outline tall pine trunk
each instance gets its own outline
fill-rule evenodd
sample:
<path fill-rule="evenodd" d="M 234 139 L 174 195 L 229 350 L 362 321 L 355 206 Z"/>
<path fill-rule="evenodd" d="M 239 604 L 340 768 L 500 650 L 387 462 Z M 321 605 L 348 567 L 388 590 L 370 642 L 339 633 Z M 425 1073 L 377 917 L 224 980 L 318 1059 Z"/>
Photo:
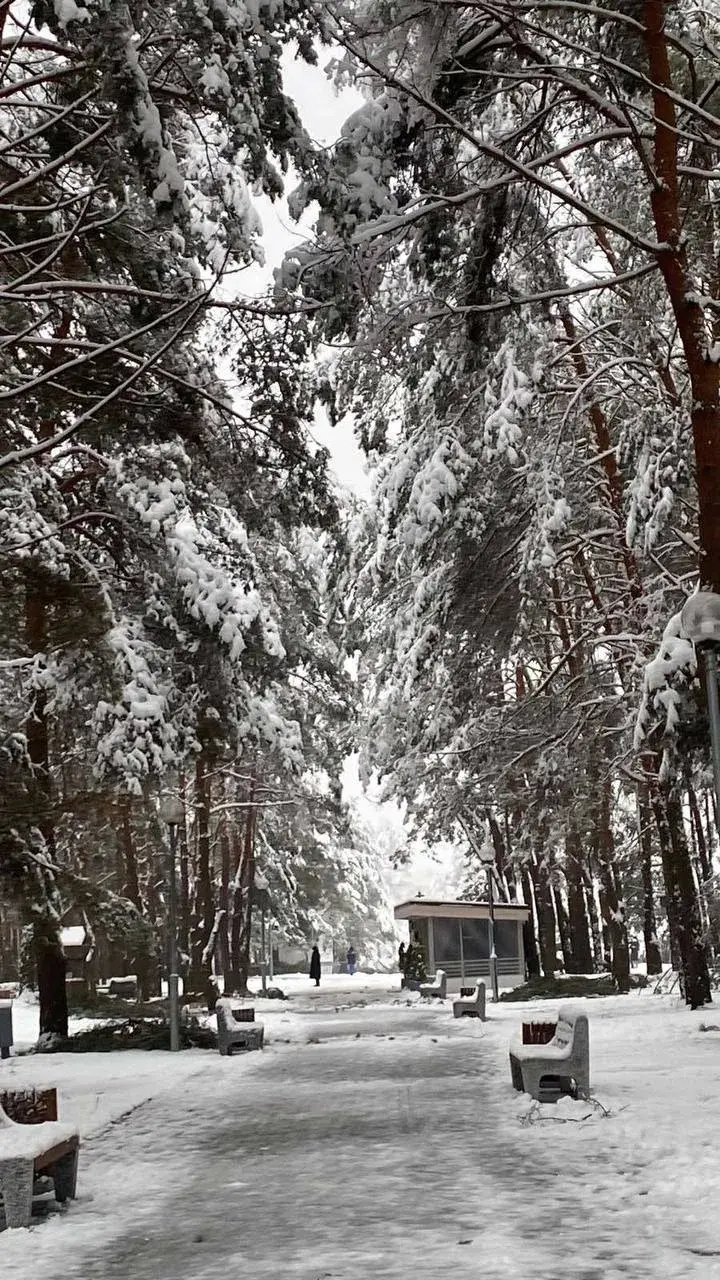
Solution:
<path fill-rule="evenodd" d="M 593 962 L 589 919 L 583 879 L 583 864 L 584 860 L 579 836 L 576 830 L 571 829 L 566 836 L 566 855 L 565 872 L 568 891 L 568 909 L 572 956 L 572 967 L 567 971 L 578 974 L 588 974 L 593 972 Z"/>
<path fill-rule="evenodd" d="M 662 958 L 658 940 L 652 868 L 653 843 L 650 798 L 647 784 L 638 784 L 637 797 L 638 831 L 641 857 L 641 868 L 643 891 L 643 930 L 646 960 L 647 975 L 659 975 L 662 971 Z"/>
<path fill-rule="evenodd" d="M 218 948 L 219 962 L 223 977 L 223 990 L 226 991 L 231 971 L 230 942 L 228 923 L 228 918 L 230 910 L 230 873 L 231 851 L 230 842 L 227 824 L 223 822 L 219 837 L 221 860 L 221 880 L 220 909 L 223 914 L 218 926 Z"/>
<path fill-rule="evenodd" d="M 557 924 L 563 958 L 563 965 L 566 973 L 572 973 L 574 969 L 574 961 L 568 911 L 563 900 L 561 890 L 557 884 L 553 884 L 552 889 Z"/>
<path fill-rule="evenodd" d="M 656 788 L 654 807 L 662 854 L 668 919 L 671 935 L 671 948 L 674 953 L 673 959 L 681 975 L 682 987 L 686 1002 L 694 1009 L 701 1007 L 711 998 L 706 952 L 702 937 L 702 925 L 698 900 L 680 802 L 670 787 L 664 786 Z"/>
<path fill-rule="evenodd" d="M 233 890 L 233 903 L 231 929 L 231 980 L 233 992 L 243 995 L 248 993 L 248 980 L 249 976 L 254 874 L 255 782 L 250 785 L 243 840 L 238 861 Z"/>
<path fill-rule="evenodd" d="M 68 1013 L 66 983 L 66 961 L 61 941 L 59 908 L 53 872 L 48 868 L 38 876 L 41 898 L 32 919 L 33 948 L 37 974 L 40 1015 L 40 1035 L 68 1035 Z M 52 791 L 47 713 L 47 692 L 38 686 L 33 692 L 26 729 L 28 751 L 39 793 L 42 797 L 42 811 L 37 824 L 42 833 L 48 855 L 54 862 L 55 850 L 55 835 L 52 811 Z M 25 622 L 26 642 L 30 653 L 37 655 L 46 653 L 48 644 L 45 586 L 38 575 L 27 573 L 25 590 Z"/>
<path fill-rule="evenodd" d="M 539 850 L 531 865 L 538 921 L 540 960 L 543 976 L 550 978 L 554 976 L 557 966 L 556 943 L 556 921 L 551 889 L 548 859 L 546 855 Z"/>
<path fill-rule="evenodd" d="M 527 973 L 529 979 L 540 976 L 540 962 L 538 946 L 534 922 L 534 895 L 531 877 L 526 864 L 522 864 L 520 871 L 523 898 L 525 905 L 529 907 L 529 917 L 523 924 L 523 937 L 524 951 Z"/>
<path fill-rule="evenodd" d="M 600 803 L 597 819 L 596 840 L 596 851 L 601 891 L 601 907 L 610 942 L 610 960 L 613 982 L 619 992 L 626 993 L 630 988 L 630 963 L 625 910 L 619 869 L 616 864 L 614 840 L 611 823 L 611 805 L 612 795 L 610 782 L 606 780 L 601 784 Z"/>
<path fill-rule="evenodd" d="M 211 982 L 212 962 L 207 950 L 214 924 L 214 902 L 211 867 L 210 844 L 210 821 L 211 791 L 206 759 L 202 753 L 196 759 L 195 782 L 196 860 L 195 875 L 195 889 L 191 928 L 189 985 L 192 992 L 207 994 Z"/>

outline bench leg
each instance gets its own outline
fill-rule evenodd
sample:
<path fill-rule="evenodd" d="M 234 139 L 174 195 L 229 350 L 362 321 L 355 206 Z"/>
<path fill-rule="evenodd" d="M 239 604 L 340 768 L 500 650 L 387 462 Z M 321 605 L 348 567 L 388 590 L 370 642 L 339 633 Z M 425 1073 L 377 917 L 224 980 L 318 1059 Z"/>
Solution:
<path fill-rule="evenodd" d="M 55 1197 L 59 1203 L 64 1203 L 69 1199 L 76 1199 L 76 1192 L 78 1159 L 79 1152 L 77 1148 L 56 1162 L 51 1171 L 54 1183 Z"/>
<path fill-rule="evenodd" d="M 523 1076 L 521 1064 L 513 1054 L 510 1054 L 510 1063 L 512 1083 L 514 1088 L 518 1091 L 523 1092 L 525 1088 L 523 1080 Z"/>
<path fill-rule="evenodd" d="M 3 1196 L 6 1224 L 9 1229 L 30 1226 L 32 1211 L 33 1187 L 33 1159 L 11 1159 L 3 1161 L 3 1166 L 0 1172 L 0 1190 Z"/>

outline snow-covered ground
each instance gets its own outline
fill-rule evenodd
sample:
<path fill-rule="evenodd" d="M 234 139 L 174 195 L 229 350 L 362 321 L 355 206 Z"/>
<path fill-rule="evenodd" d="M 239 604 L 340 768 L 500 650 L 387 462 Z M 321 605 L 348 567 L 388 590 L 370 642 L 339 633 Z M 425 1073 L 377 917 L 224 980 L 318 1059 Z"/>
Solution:
<path fill-rule="evenodd" d="M 14 1280 L 111 1280 L 207 1280 L 220 1274 L 257 1280 L 408 1280 L 435 1280 L 444 1275 L 492 1280 L 647 1280 L 720 1280 L 720 1224 L 714 1211 L 720 1187 L 720 1013 L 691 1014 L 676 998 L 639 994 L 571 1003 L 587 1010 L 590 1019 L 592 1092 L 602 1106 L 573 1102 L 540 1108 L 511 1089 L 506 1048 L 524 1018 L 553 1017 L 556 1002 L 489 1006 L 489 1022 L 453 1021 L 449 1004 L 432 1007 L 404 995 L 386 978 L 336 975 L 315 991 L 304 976 L 278 979 L 292 1000 L 255 1004 L 266 1026 L 266 1051 L 224 1060 L 210 1052 L 29 1056 L 0 1064 L 0 1081 L 15 1084 L 59 1083 L 62 1120 L 78 1121 L 87 1139 L 81 1152 L 79 1200 L 26 1230 L 0 1235 L 0 1261 Z M 31 1011 L 19 1015 L 32 1039 Z"/>

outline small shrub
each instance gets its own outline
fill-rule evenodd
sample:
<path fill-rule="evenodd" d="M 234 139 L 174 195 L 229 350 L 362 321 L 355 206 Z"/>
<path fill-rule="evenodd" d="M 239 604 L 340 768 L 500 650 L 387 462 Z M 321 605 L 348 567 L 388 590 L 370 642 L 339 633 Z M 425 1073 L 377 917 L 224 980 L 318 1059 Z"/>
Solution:
<path fill-rule="evenodd" d="M 162 1018 L 139 1018 L 133 1017 L 99 1025 L 65 1038 L 54 1036 L 38 1043 L 34 1052 L 43 1053 L 65 1052 L 78 1053 L 112 1052 L 132 1049 L 151 1050 L 170 1050 L 170 1024 Z M 196 1047 L 212 1049 L 217 1047 L 216 1035 L 208 1028 L 180 1025 L 180 1049 Z"/>
<path fill-rule="evenodd" d="M 532 1000 L 565 999 L 572 998 L 608 996 L 616 993 L 612 978 L 607 973 L 595 976 L 573 975 L 552 978 L 534 977 L 524 984 L 500 995 L 500 1002 L 518 1002 Z"/>

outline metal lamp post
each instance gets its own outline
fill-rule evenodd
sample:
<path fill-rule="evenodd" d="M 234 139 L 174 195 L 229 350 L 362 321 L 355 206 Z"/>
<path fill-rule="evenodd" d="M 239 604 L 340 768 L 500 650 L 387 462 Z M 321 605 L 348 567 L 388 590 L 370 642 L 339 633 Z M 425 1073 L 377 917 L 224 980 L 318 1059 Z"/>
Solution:
<path fill-rule="evenodd" d="M 686 601 L 681 613 L 681 627 L 683 632 L 703 654 L 704 658 L 710 732 L 711 739 L 716 810 L 716 823 L 720 822 L 720 702 L 718 694 L 718 672 L 717 653 L 720 646 L 720 594 L 700 591 Z"/>
<path fill-rule="evenodd" d="M 160 806 L 160 817 L 168 825 L 170 850 L 169 872 L 168 971 L 168 984 L 170 1015 L 170 1049 L 175 1052 L 180 1048 L 179 1025 L 179 991 L 177 927 L 176 853 L 178 828 L 184 820 L 184 807 L 179 797 L 169 795 L 162 798 Z"/>
<path fill-rule="evenodd" d="M 493 1002 L 497 1003 L 499 999 L 496 949 L 495 944 L 495 923 L 493 885 L 492 875 L 495 862 L 494 850 L 489 845 L 485 845 L 478 850 L 479 859 L 486 870 L 488 891 L 489 913 L 489 963 Z"/>

